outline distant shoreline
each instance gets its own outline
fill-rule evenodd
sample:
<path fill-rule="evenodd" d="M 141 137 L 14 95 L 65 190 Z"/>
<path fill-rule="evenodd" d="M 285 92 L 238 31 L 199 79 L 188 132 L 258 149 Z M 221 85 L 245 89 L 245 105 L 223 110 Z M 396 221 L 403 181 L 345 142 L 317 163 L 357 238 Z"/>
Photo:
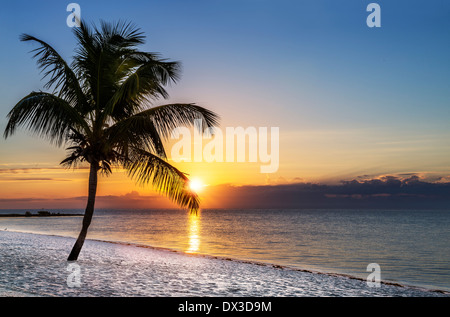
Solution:
<path fill-rule="evenodd" d="M 32 214 L 32 213 L 27 211 L 23 214 L 18 214 L 14 213 L 8 214 L 0 214 L 0 217 L 4 218 L 9 217 L 24 217 L 28 218 L 35 217 L 41 217 L 39 218 L 46 217 L 65 217 L 70 216 L 68 217 L 79 216 L 83 216 L 83 214 L 69 214 L 57 213 L 53 213 L 46 211 L 40 211 L 36 214 Z"/>

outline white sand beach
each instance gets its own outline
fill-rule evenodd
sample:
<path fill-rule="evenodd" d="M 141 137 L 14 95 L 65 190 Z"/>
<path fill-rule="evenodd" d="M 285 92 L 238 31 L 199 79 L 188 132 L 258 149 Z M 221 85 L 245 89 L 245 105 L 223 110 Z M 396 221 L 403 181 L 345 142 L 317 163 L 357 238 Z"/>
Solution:
<path fill-rule="evenodd" d="M 77 297 L 110 297 L 119 296 L 124 297 L 149 296 L 167 297 L 182 296 L 209 297 L 220 296 L 231 297 L 235 296 L 246 297 L 341 296 L 448 296 L 448 294 L 414 288 L 384 284 L 379 288 L 369 288 L 365 281 L 347 277 L 315 273 L 240 261 L 187 254 L 134 245 L 87 240 L 78 262 L 80 270 L 79 287 L 69 287 L 67 281 L 73 277 L 72 271 L 68 271 L 67 253 L 75 239 L 71 238 L 5 231 L 0 231 L 0 296 L 16 297 L 35 296 Z"/>

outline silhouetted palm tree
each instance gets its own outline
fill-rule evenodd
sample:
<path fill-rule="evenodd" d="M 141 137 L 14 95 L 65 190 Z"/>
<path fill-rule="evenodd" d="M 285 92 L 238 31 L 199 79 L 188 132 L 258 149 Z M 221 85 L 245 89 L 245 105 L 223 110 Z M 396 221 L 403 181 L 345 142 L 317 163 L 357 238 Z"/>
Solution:
<path fill-rule="evenodd" d="M 144 43 L 143 33 L 131 24 L 121 22 L 113 24 L 102 22 L 100 28 L 90 27 L 83 23 L 73 30 L 78 42 L 73 61 L 70 65 L 48 43 L 29 35 L 22 35 L 20 40 L 35 42 L 39 46 L 33 51 L 39 67 L 49 79 L 44 88 L 53 88 L 53 93 L 43 92 L 32 92 L 17 103 L 7 116 L 9 120 L 4 133 L 5 139 L 13 134 L 20 125 L 59 146 L 68 145 L 68 156 L 60 163 L 67 167 L 76 167 L 79 163 L 86 162 L 90 165 L 88 199 L 80 234 L 68 258 L 69 261 L 77 260 L 93 216 L 97 185 L 98 173 L 111 174 L 113 166 L 124 168 L 129 176 L 141 184 L 151 184 L 182 207 L 195 213 L 199 208 L 199 197 L 189 189 L 187 176 L 168 163 L 163 143 L 173 129 L 179 126 L 193 125 L 195 119 L 201 119 L 204 128 L 215 126 L 219 117 L 214 113 L 194 104 L 171 104 L 153 107 L 152 102 L 161 97 L 167 98 L 168 94 L 163 86 L 178 80 L 180 71 L 179 63 L 161 59 L 157 54 L 139 51 L 136 47 Z"/>

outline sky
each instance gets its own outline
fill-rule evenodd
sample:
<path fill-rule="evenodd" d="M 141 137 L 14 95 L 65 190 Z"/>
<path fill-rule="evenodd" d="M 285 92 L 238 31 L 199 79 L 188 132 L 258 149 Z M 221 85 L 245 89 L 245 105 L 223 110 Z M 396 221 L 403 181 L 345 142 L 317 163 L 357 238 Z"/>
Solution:
<path fill-rule="evenodd" d="M 225 189 L 240 187 L 241 191 L 258 188 L 272 188 L 276 192 L 287 186 L 294 186 L 297 192 L 303 189 L 296 185 L 308 183 L 324 185 L 328 199 L 333 196 L 334 189 L 352 180 L 362 183 L 377 180 L 384 182 L 392 176 L 401 182 L 415 176 L 422 182 L 443 184 L 450 181 L 450 79 L 450 2 L 442 0 L 424 1 L 376 1 L 381 7 L 381 27 L 370 28 L 366 23 L 368 1 L 341 0 L 271 1 L 266 0 L 142 1 L 79 1 L 82 19 L 90 22 L 127 20 L 135 23 L 148 37 L 141 50 L 160 53 L 163 57 L 182 62 L 183 68 L 181 80 L 169 88 L 170 100 L 159 100 L 155 105 L 174 102 L 196 103 L 220 114 L 222 131 L 229 127 L 279 127 L 279 167 L 275 173 L 261 173 L 261 162 L 171 162 L 181 170 L 204 183 L 205 206 L 235 206 L 229 200 L 244 201 Z M 20 34 L 28 33 L 48 42 L 70 62 L 76 44 L 71 29 L 66 23 L 68 1 L 43 1 L 15 1 L 3 3 L 0 12 L 0 37 L 3 43 L 0 53 L 0 132 L 4 131 L 7 121 L 6 115 L 21 98 L 32 91 L 43 90 L 44 83 L 30 52 L 33 46 L 19 41 Z M 88 169 L 66 170 L 58 166 L 65 155 L 64 148 L 56 148 L 25 131 L 21 131 L 6 140 L 0 138 L 0 208 L 83 207 L 87 189 Z M 137 206 L 167 206 L 165 198 L 155 197 L 152 189 L 137 186 L 121 171 L 115 171 L 114 175 L 100 180 L 98 193 L 108 208 L 112 201 L 136 202 Z M 377 191 L 369 195 L 384 194 Z"/>

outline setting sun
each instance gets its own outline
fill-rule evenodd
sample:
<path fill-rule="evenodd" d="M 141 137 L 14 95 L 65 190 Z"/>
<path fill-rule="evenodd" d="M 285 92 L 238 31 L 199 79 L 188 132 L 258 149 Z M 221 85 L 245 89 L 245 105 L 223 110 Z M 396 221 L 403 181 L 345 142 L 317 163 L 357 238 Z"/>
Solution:
<path fill-rule="evenodd" d="M 201 192 L 204 186 L 205 186 L 201 180 L 197 179 L 193 179 L 190 181 L 190 185 L 189 185 L 191 190 L 198 193 L 199 192 Z"/>

